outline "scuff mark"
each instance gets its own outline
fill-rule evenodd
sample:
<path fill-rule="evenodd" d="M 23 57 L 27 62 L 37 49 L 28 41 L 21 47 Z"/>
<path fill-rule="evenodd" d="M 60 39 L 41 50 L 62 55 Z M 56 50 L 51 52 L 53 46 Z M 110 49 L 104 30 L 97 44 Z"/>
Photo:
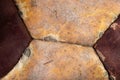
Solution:
<path fill-rule="evenodd" d="M 52 60 L 49 61 L 44 63 L 44 65 L 48 64 L 54 61 Z"/>

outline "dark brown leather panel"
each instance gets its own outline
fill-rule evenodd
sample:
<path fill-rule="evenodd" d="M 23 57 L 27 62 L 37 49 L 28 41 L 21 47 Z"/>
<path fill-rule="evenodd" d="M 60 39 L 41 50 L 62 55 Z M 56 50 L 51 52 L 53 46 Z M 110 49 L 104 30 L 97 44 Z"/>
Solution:
<path fill-rule="evenodd" d="M 106 67 L 110 73 L 110 75 L 114 75 L 112 76 L 116 77 L 116 80 L 120 80 L 120 16 L 118 16 L 117 20 L 116 20 L 112 23 L 110 27 L 104 34 L 101 39 L 99 39 L 95 46 L 95 49 L 103 55 L 105 59 L 103 61 Z"/>
<path fill-rule="evenodd" d="M 32 39 L 28 33 L 28 31 L 26 29 L 24 24 L 19 16 L 17 9 L 15 6 L 14 2 L 11 0 L 0 0 L 0 77 L 2 77 L 6 75 L 15 65 L 17 63 L 23 52 L 28 45 L 31 40 Z"/>

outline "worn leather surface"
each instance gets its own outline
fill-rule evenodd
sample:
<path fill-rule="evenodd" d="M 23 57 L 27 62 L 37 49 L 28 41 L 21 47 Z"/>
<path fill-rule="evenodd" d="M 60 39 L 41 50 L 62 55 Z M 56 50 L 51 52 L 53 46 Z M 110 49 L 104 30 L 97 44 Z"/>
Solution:
<path fill-rule="evenodd" d="M 25 26 L 19 16 L 16 8 L 12 1 L 13 0 L 1 0 L 0 3 L 0 60 L 0 77 L 6 76 L 2 80 L 11 80 L 15 79 L 15 80 L 19 79 L 24 80 L 28 79 L 37 80 L 49 79 L 54 80 L 52 79 L 63 80 L 70 79 L 75 80 L 77 79 L 107 80 L 108 76 L 104 68 L 99 59 L 92 48 L 93 44 L 98 40 L 95 46 L 95 48 L 103 62 L 106 68 L 113 78 L 120 79 L 120 72 L 119 67 L 120 57 L 119 52 L 120 48 L 119 44 L 120 38 L 119 40 L 120 28 L 120 18 L 119 18 L 108 28 L 109 26 L 114 19 L 115 21 L 120 10 L 119 5 L 120 7 L 120 0 L 89 0 L 89 2 L 81 0 L 58 0 L 60 1 L 54 0 L 50 0 L 52 1 L 46 0 L 47 1 L 41 0 L 16 0 L 16 1 L 21 12 L 21 15 L 31 35 L 35 39 L 41 39 L 37 41 L 33 41 L 30 45 L 29 50 L 30 48 L 30 53 L 26 52 L 28 56 L 21 57 L 23 52 L 31 39 L 31 38 L 27 32 Z M 56 50 L 54 47 L 64 46 L 65 46 Z M 84 49 L 80 45 L 87 46 Z M 53 65 L 56 67 L 51 67 L 46 65 Z M 74 46 L 76 43 L 79 48 Z M 47 55 L 51 52 L 52 56 Z M 7 76 L 6 74 L 11 70 L 11 71 Z M 54 42 L 46 42 L 48 41 L 56 41 Z M 45 56 L 41 55 L 45 53 Z M 105 32 L 107 28 L 109 29 Z M 16 62 L 18 64 L 15 66 Z M 41 74 L 42 75 L 38 75 L 38 73 Z M 70 45 L 66 45 L 66 43 Z M 53 46 L 53 48 L 49 47 Z M 64 48 L 66 52 L 64 52 Z M 48 69 L 46 72 L 46 68 Z M 104 32 L 106 33 L 103 35 Z M 80 52 L 77 54 L 75 53 Z M 48 60 L 53 59 L 55 60 Z"/>

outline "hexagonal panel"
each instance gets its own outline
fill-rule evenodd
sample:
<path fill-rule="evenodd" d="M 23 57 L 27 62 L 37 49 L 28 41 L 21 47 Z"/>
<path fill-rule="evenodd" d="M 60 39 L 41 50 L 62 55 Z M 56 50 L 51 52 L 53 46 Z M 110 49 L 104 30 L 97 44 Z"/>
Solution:
<path fill-rule="evenodd" d="M 2 80 L 13 80 L 11 79 L 20 80 L 108 80 L 108 75 L 101 62 L 92 47 L 85 47 L 78 45 L 61 43 L 57 42 L 49 42 L 37 40 L 33 40 L 30 45 L 29 47 L 31 54 L 27 59 L 27 57 L 21 58 L 21 59 L 14 69 Z"/>
<path fill-rule="evenodd" d="M 23 13 L 22 16 L 27 26 L 27 27 L 31 34 L 33 38 L 38 39 L 43 39 L 50 38 L 58 41 L 70 43 L 76 43 L 78 44 L 90 46 L 94 44 L 98 39 L 104 32 L 109 26 L 114 19 L 116 18 L 119 13 L 120 9 L 120 1 L 118 0 L 16 0 L 18 6 L 22 13 Z"/>

